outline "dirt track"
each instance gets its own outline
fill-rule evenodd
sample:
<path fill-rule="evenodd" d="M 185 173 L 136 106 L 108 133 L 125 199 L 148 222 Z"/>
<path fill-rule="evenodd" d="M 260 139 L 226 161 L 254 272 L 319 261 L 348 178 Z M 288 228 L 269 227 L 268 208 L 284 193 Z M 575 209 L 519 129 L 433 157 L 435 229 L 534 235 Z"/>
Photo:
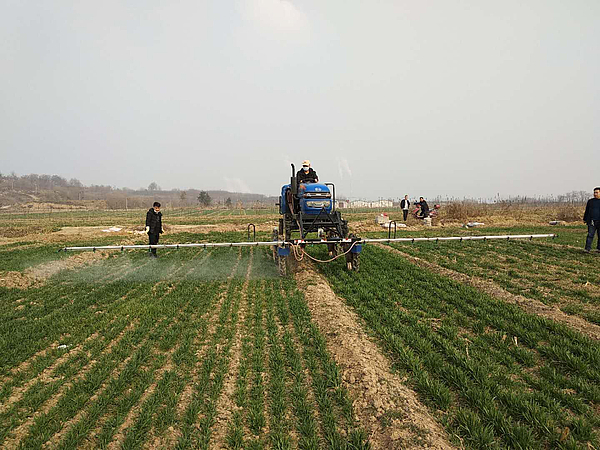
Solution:
<path fill-rule="evenodd" d="M 363 331 L 358 317 L 332 290 L 326 281 L 308 264 L 304 263 L 299 266 L 295 276 L 300 289 L 305 292 L 305 296 L 313 317 L 328 342 L 328 348 L 341 370 L 344 384 L 354 399 L 354 410 L 362 425 L 367 431 L 374 449 L 413 449 L 422 448 L 445 449 L 456 448 L 449 443 L 446 433 L 419 401 L 416 394 L 405 386 L 402 379 L 391 372 L 390 363 L 370 337 Z"/>

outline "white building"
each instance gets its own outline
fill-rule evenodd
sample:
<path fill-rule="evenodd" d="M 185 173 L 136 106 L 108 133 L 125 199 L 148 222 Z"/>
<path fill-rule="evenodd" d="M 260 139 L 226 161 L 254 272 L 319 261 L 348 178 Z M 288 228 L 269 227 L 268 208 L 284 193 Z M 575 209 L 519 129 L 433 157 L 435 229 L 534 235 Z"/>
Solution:
<path fill-rule="evenodd" d="M 393 200 L 364 201 L 366 200 L 356 200 L 350 202 L 350 207 L 353 208 L 389 208 L 393 207 Z"/>

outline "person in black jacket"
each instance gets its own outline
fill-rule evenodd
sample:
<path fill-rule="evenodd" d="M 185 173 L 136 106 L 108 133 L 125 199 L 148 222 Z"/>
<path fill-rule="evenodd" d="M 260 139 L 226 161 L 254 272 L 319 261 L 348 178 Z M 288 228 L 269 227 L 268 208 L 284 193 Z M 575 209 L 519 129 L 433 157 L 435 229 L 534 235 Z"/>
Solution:
<path fill-rule="evenodd" d="M 428 204 L 423 197 L 420 197 L 420 201 L 415 203 L 416 206 L 417 204 L 420 208 L 418 215 L 419 218 L 424 218 L 429 217 L 429 208 Z"/>
<path fill-rule="evenodd" d="M 160 211 L 161 204 L 158 202 L 154 202 L 153 207 L 148 210 L 146 217 L 146 226 L 145 230 L 149 237 L 149 245 L 157 245 L 159 240 L 159 235 L 163 233 L 162 222 L 162 214 Z M 149 257 L 150 256 L 157 259 L 156 248 L 152 248 L 149 253 Z"/>
<path fill-rule="evenodd" d="M 401 200 L 400 206 L 402 210 L 403 214 L 403 220 L 406 221 L 407 219 L 408 214 L 410 205 L 410 202 L 408 198 L 408 195 L 405 195 L 404 199 Z"/>
<path fill-rule="evenodd" d="M 310 160 L 305 160 L 302 165 L 302 169 L 297 172 L 296 176 L 298 185 L 299 184 L 308 182 L 313 183 L 318 183 L 318 178 L 317 173 L 310 166 Z"/>
<path fill-rule="evenodd" d="M 596 187 L 594 190 L 594 198 L 589 199 L 586 205 L 583 221 L 588 225 L 588 233 L 585 246 L 585 252 L 590 252 L 595 234 L 598 234 L 597 247 L 597 252 L 600 252 L 600 187 Z"/>

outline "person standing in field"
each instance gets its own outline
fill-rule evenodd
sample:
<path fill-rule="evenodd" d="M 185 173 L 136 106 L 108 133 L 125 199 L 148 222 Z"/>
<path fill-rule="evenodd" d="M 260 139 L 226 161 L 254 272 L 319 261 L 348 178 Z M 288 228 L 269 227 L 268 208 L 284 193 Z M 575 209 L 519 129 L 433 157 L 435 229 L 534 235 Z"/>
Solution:
<path fill-rule="evenodd" d="M 591 251 L 594 235 L 598 234 L 597 245 L 597 252 L 600 252 L 600 187 L 596 187 L 593 192 L 594 194 L 594 198 L 589 199 L 586 205 L 583 221 L 588 225 L 588 233 L 585 245 L 585 252 L 589 253 Z"/>
<path fill-rule="evenodd" d="M 408 195 L 405 195 L 404 199 L 402 199 L 400 204 L 403 214 L 403 221 L 405 221 L 406 222 L 409 210 L 410 204 L 410 202 L 408 198 Z"/>
<path fill-rule="evenodd" d="M 157 245 L 159 241 L 159 236 L 163 233 L 162 222 L 162 213 L 160 212 L 161 204 L 158 202 L 154 202 L 153 207 L 148 210 L 146 217 L 146 225 L 145 230 L 149 237 L 149 245 Z M 149 257 L 157 258 L 156 248 L 152 248 L 149 252 Z"/>

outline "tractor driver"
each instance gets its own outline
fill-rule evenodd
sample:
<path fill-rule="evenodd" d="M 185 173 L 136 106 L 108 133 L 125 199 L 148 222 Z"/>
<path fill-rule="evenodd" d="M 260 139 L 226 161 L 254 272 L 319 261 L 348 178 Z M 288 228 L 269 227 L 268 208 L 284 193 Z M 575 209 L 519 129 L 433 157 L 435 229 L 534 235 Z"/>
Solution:
<path fill-rule="evenodd" d="M 302 169 L 298 171 L 296 175 L 298 184 L 310 182 L 308 183 L 318 183 L 318 178 L 317 174 L 310 166 L 310 160 L 304 160 L 302 164 Z"/>

